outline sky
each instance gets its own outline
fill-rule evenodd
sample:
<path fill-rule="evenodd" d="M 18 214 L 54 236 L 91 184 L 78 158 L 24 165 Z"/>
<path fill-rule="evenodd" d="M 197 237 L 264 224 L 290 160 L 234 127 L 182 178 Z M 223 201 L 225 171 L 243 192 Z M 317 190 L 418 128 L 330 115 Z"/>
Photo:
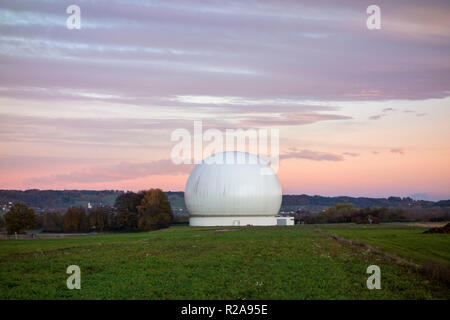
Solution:
<path fill-rule="evenodd" d="M 174 165 L 171 160 L 171 135 L 178 127 L 193 131 L 193 120 L 201 120 L 207 128 L 278 129 L 280 134 L 280 163 L 278 174 L 284 194 L 337 195 L 378 197 L 407 196 L 435 200 L 450 199 L 450 1 L 382 0 L 251 1 L 201 0 L 150 1 L 122 0 L 70 1 L 0 0 L 0 189 L 105 189 L 138 190 L 154 187 L 175 191 L 184 190 L 192 165 Z M 368 30 L 366 9 L 373 3 L 381 8 L 381 29 Z M 81 29 L 68 29 L 66 8 L 73 3 L 81 8 Z"/>

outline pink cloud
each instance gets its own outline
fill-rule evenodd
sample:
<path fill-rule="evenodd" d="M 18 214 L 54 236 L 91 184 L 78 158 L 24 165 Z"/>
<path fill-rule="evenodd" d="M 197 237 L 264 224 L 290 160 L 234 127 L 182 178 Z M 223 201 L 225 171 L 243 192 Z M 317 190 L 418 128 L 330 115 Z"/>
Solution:
<path fill-rule="evenodd" d="M 170 159 L 161 160 L 144 163 L 133 163 L 125 162 L 115 165 L 106 165 L 87 168 L 79 171 L 75 171 L 67 174 L 59 174 L 28 179 L 25 183 L 52 185 L 58 186 L 66 183 L 73 184 L 85 184 L 109 182 L 113 182 L 133 179 L 156 175 L 177 175 L 190 173 L 194 165 L 174 165 Z"/>
<path fill-rule="evenodd" d="M 359 155 L 358 153 L 350 152 L 343 152 L 345 153 L 341 153 L 344 155 L 354 157 L 358 157 Z"/>

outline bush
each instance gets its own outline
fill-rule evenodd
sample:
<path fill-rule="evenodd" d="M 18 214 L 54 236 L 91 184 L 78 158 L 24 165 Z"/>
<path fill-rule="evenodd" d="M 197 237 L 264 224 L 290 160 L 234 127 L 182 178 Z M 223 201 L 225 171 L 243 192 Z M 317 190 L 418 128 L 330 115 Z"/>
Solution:
<path fill-rule="evenodd" d="M 172 209 L 170 203 L 166 194 L 160 189 L 151 189 L 145 193 L 140 205 L 137 207 L 138 211 L 138 230 L 143 231 L 155 230 L 168 227 L 173 219 Z"/>
<path fill-rule="evenodd" d="M 11 208 L 4 216 L 6 228 L 9 234 L 13 234 L 17 232 L 18 234 L 25 233 L 26 230 L 32 227 L 36 224 L 36 220 L 37 216 L 35 215 L 34 210 L 30 208 L 24 204 L 20 203 L 15 203 Z"/>
<path fill-rule="evenodd" d="M 138 227 L 138 211 L 137 207 L 141 204 L 145 192 L 133 193 L 135 192 L 127 192 L 117 197 L 114 205 L 117 210 L 117 215 L 114 220 L 115 229 L 119 231 L 137 231 Z"/>

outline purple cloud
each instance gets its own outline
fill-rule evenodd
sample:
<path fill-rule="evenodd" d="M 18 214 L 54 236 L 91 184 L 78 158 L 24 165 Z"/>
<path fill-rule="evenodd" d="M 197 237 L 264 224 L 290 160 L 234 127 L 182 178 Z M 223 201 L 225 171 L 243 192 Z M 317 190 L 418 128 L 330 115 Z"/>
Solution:
<path fill-rule="evenodd" d="M 354 157 L 358 157 L 359 155 L 359 153 L 349 152 L 343 152 L 345 153 L 341 153 L 344 155 Z"/>
<path fill-rule="evenodd" d="M 89 12 L 82 19 L 82 29 L 75 32 L 66 29 L 64 23 L 67 16 L 63 7 L 53 2 L 29 1 L 11 1 L 3 5 L 0 13 L 5 19 L 0 23 L 2 74 L 0 85 L 10 89 L 21 87 L 63 88 L 85 90 L 94 88 L 103 92 L 111 92 L 120 97 L 137 99 L 142 106 L 150 99 L 184 94 L 233 95 L 252 97 L 293 97 L 307 99 L 418 99 L 443 97 L 448 95 L 450 74 L 446 58 L 448 33 L 448 23 L 441 17 L 450 15 L 449 3 L 442 1 L 418 2 L 395 2 L 382 0 L 378 3 L 383 9 L 383 36 L 366 30 L 364 18 L 367 4 L 357 0 L 337 3 L 331 0 L 312 3 L 289 1 L 289 9 L 278 1 L 264 1 L 260 3 L 227 1 L 191 1 L 188 6 L 184 1 L 163 1 L 151 4 L 138 1 L 118 1 L 82 2 L 82 12 Z M 408 30 L 411 20 L 422 29 Z M 428 81 L 418 81 L 418 73 Z M 340 63 L 335 63 L 337 55 Z"/>
<path fill-rule="evenodd" d="M 386 116 L 386 114 L 381 114 L 377 115 L 374 115 L 369 117 L 370 120 L 380 120 L 381 118 Z"/>
<path fill-rule="evenodd" d="M 344 159 L 341 155 L 330 153 L 324 152 L 320 152 L 304 149 L 302 150 L 293 150 L 287 153 L 280 155 L 280 160 L 289 159 L 305 159 L 317 161 L 343 161 Z"/>
<path fill-rule="evenodd" d="M 241 126 L 251 127 L 280 126 L 284 126 L 303 125 L 321 121 L 334 120 L 345 120 L 352 119 L 351 117 L 345 116 L 327 114 L 311 113 L 285 113 L 280 116 L 248 117 L 241 121 Z"/>
<path fill-rule="evenodd" d="M 405 152 L 403 148 L 393 148 L 389 151 L 392 153 L 395 153 L 403 155 L 405 154 Z"/>

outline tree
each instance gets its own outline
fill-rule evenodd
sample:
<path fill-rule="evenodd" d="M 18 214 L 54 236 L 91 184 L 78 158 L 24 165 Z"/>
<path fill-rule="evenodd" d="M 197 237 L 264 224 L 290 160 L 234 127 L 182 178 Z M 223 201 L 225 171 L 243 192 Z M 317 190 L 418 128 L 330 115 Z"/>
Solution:
<path fill-rule="evenodd" d="M 138 212 L 138 230 L 144 231 L 155 230 L 168 227 L 173 219 L 173 215 L 171 206 L 167 196 L 161 189 L 151 189 L 145 193 L 140 205 L 137 206 Z"/>
<path fill-rule="evenodd" d="M 4 229 L 2 228 L 5 227 L 5 222 L 3 216 L 0 216 L 0 230 Z"/>
<path fill-rule="evenodd" d="M 16 232 L 20 234 L 25 232 L 28 229 L 32 227 L 36 224 L 36 216 L 33 209 L 29 207 L 22 203 L 15 203 L 11 208 L 4 216 L 6 228 L 9 234 L 13 234 Z"/>
<path fill-rule="evenodd" d="M 64 226 L 64 216 L 58 211 L 54 211 L 49 213 L 48 213 L 43 216 L 43 231 L 46 232 L 63 232 Z"/>
<path fill-rule="evenodd" d="M 39 213 L 37 213 L 35 218 L 36 222 L 34 226 L 35 229 L 42 229 L 43 227 L 43 223 L 44 215 Z"/>
<path fill-rule="evenodd" d="M 114 205 L 117 210 L 116 225 L 117 229 L 123 231 L 136 231 L 138 228 L 138 211 L 137 207 L 140 205 L 142 200 L 144 196 L 144 192 L 135 193 L 133 192 L 129 192 L 122 194 L 117 197 Z"/>
<path fill-rule="evenodd" d="M 346 202 L 342 203 L 339 203 L 334 206 L 327 209 L 324 213 L 325 222 L 332 223 L 339 223 L 350 222 L 351 218 L 351 217 L 357 210 L 352 203 Z"/>
<path fill-rule="evenodd" d="M 102 232 L 108 228 L 109 226 L 109 220 L 110 208 L 106 207 L 96 207 L 91 210 L 90 211 L 88 215 L 90 228 L 97 231 Z"/>
<path fill-rule="evenodd" d="M 69 207 L 64 216 L 64 232 L 89 232 L 89 222 L 84 208 L 80 206 Z"/>

